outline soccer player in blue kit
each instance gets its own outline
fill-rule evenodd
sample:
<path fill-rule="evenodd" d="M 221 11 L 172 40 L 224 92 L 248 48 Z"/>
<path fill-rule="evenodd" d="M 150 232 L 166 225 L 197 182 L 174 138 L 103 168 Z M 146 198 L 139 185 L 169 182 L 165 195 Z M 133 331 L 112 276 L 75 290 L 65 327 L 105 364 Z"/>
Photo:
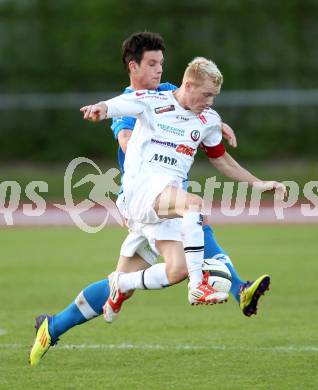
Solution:
<path fill-rule="evenodd" d="M 84 288 L 72 303 L 61 312 L 51 316 L 44 314 L 36 317 L 36 337 L 31 351 L 29 360 L 31 365 L 37 365 L 50 346 L 55 345 L 59 337 L 73 327 L 86 322 L 102 314 L 104 305 L 109 295 L 109 287 L 108 278 L 94 283 Z M 169 83 L 160 83 L 162 73 L 163 55 L 165 48 L 163 40 L 159 34 L 149 32 L 135 33 L 124 42 L 122 57 L 130 78 L 130 86 L 125 89 L 124 93 L 130 93 L 136 90 L 146 89 L 160 91 L 175 90 L 177 87 Z M 247 316 L 256 314 L 259 297 L 269 288 L 270 279 L 268 275 L 263 275 L 253 282 L 244 282 L 238 275 L 228 255 L 218 244 L 211 228 L 206 221 L 203 227 L 204 235 L 204 258 L 215 258 L 224 262 L 230 270 L 232 278 L 231 293 L 237 301 L 243 313 Z M 119 142 L 118 159 L 121 171 L 123 174 L 123 165 L 128 141 L 135 125 L 136 119 L 129 117 L 121 117 L 113 120 L 112 129 L 115 139 Z M 149 264 L 140 257 L 140 260 L 134 263 L 119 264 L 120 269 L 124 272 L 131 272 L 147 268 Z M 228 140 L 230 145 L 236 147 L 235 135 L 230 127 L 223 123 L 222 131 L 223 137 Z"/>

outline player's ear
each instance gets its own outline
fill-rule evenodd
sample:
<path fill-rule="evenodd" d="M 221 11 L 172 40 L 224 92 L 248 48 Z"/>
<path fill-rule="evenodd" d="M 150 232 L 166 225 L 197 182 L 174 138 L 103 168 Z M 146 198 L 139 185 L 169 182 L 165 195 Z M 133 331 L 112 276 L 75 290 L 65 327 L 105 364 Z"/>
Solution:
<path fill-rule="evenodd" d="M 137 69 L 136 65 L 137 65 L 135 61 L 131 60 L 130 62 L 129 60 L 128 67 L 130 73 L 135 73 Z"/>
<path fill-rule="evenodd" d="M 193 87 L 193 85 L 191 81 L 187 80 L 186 82 L 185 80 L 185 89 L 187 92 L 191 92 L 191 91 Z"/>

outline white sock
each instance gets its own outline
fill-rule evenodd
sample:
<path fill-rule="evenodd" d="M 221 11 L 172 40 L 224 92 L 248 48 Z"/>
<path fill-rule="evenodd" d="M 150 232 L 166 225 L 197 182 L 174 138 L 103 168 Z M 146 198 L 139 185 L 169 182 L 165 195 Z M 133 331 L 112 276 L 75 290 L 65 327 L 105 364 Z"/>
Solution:
<path fill-rule="evenodd" d="M 195 288 L 202 280 L 202 267 L 204 255 L 204 233 L 202 229 L 202 215 L 198 212 L 192 212 L 185 214 L 182 221 L 183 243 L 184 247 L 187 265 L 189 276 L 189 288 Z"/>
<path fill-rule="evenodd" d="M 161 289 L 170 285 L 167 277 L 166 270 L 166 263 L 158 263 L 145 270 L 129 273 L 124 273 L 119 276 L 119 287 L 122 292 L 126 292 L 131 290 L 140 289 L 151 289 L 149 290 L 157 289 Z"/>

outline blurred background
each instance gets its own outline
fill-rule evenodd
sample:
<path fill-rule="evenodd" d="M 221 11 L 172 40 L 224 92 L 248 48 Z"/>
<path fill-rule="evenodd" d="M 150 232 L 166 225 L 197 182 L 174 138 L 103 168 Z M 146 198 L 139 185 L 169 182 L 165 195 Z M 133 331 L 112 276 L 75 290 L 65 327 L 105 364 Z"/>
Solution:
<path fill-rule="evenodd" d="M 214 60 L 224 75 L 223 91 L 216 101 L 216 109 L 237 133 L 239 147 L 229 152 L 259 175 L 303 182 L 317 178 L 318 158 L 317 154 L 318 56 L 318 3 L 313 0 L 290 0 L 286 2 L 236 1 L 232 0 L 214 1 L 208 0 L 184 1 L 127 0 L 123 2 L 108 0 L 76 1 L 72 0 L 0 0 L 0 106 L 1 114 L 0 137 L 0 180 L 18 180 L 22 184 L 30 179 L 45 179 L 52 183 L 48 196 L 57 197 L 62 186 L 63 173 L 68 162 L 75 157 L 84 156 L 114 166 L 117 158 L 117 146 L 109 129 L 110 120 L 97 125 L 83 122 L 78 107 L 118 94 L 129 82 L 121 61 L 121 43 L 133 32 L 147 30 L 158 32 L 164 37 L 167 47 L 162 81 L 169 81 L 179 86 L 185 65 L 195 56 L 205 56 Z M 194 177 L 205 171 L 205 164 L 199 162 L 194 168 Z"/>

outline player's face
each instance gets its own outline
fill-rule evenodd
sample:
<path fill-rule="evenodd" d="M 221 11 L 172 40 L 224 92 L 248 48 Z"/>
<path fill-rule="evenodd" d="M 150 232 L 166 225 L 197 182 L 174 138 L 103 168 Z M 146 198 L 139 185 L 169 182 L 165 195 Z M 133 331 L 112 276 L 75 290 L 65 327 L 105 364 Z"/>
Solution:
<path fill-rule="evenodd" d="M 205 109 L 213 105 L 215 97 L 219 94 L 221 88 L 217 86 L 210 80 L 206 80 L 201 84 L 197 85 L 189 82 L 188 81 L 186 89 L 188 94 L 187 104 L 190 110 L 197 114 L 202 112 Z"/>
<path fill-rule="evenodd" d="M 130 78 L 136 89 L 156 89 L 160 83 L 163 70 L 163 62 L 164 60 L 162 50 L 156 51 L 145 51 L 140 64 L 134 63 L 130 70 Z"/>

